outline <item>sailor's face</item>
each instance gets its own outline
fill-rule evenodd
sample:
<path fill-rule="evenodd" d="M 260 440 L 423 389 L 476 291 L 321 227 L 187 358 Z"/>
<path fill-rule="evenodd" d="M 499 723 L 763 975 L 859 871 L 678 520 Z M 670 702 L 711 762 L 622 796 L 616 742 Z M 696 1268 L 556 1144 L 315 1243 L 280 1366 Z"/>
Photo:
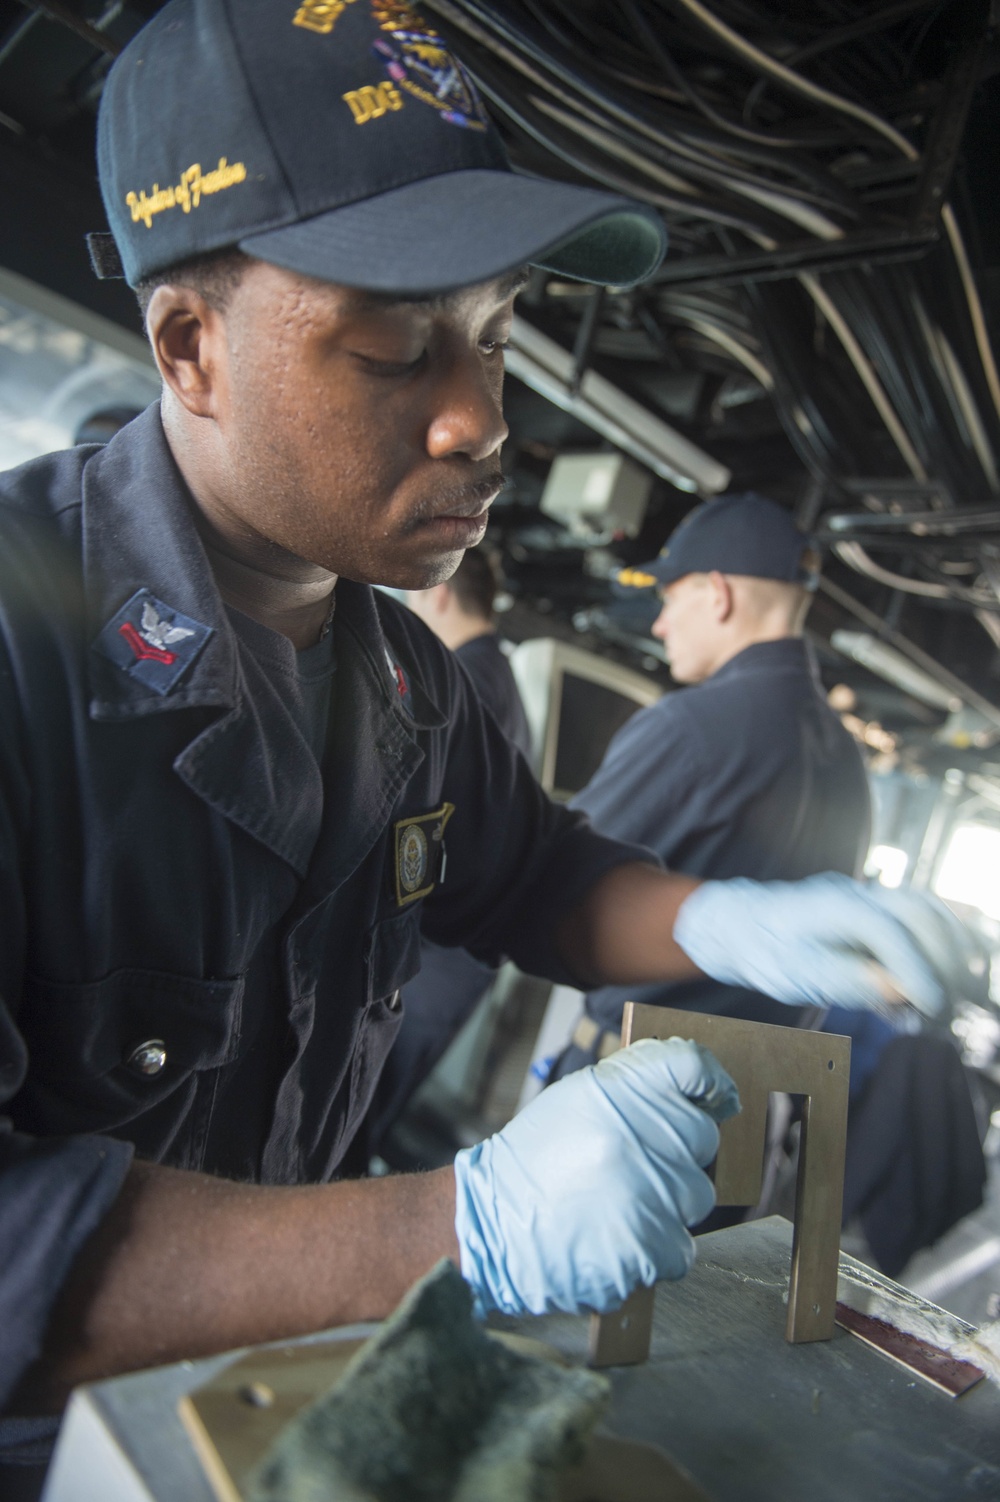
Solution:
<path fill-rule="evenodd" d="M 503 484 L 499 451 L 508 431 L 502 417 L 503 354 L 519 278 L 506 277 L 427 302 L 399 302 L 308 279 L 258 261 L 247 270 L 225 311 L 227 367 L 219 416 L 232 473 L 226 488 L 231 520 L 254 537 L 346 578 L 418 590 L 451 576 L 464 550 L 482 541 L 489 506 Z"/>
<path fill-rule="evenodd" d="M 679 683 L 689 684 L 703 681 L 713 670 L 715 611 L 710 575 L 692 573 L 661 588 L 662 609 L 651 629 L 653 635 L 663 642 L 672 677 Z"/>

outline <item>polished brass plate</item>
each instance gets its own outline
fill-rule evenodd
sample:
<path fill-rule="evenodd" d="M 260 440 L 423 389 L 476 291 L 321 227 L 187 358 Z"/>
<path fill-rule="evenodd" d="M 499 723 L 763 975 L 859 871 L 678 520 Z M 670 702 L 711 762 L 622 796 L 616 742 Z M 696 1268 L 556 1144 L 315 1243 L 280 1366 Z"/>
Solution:
<path fill-rule="evenodd" d="M 217 1502 L 241 1502 L 249 1476 L 286 1424 L 339 1380 L 353 1356 L 366 1343 L 362 1338 L 350 1340 L 253 1348 L 203 1386 L 180 1399 L 179 1412 Z M 624 1440 L 600 1431 L 589 1438 L 583 1460 L 560 1474 L 556 1487 L 558 1502 L 711 1502 L 706 1493 L 658 1446 Z M 539 1341 L 513 1333 L 489 1331 L 490 1336 L 523 1355 L 568 1364 L 562 1354 Z"/>
<path fill-rule="evenodd" d="M 363 1338 L 252 1349 L 206 1384 L 181 1399 L 178 1411 L 218 1502 L 241 1502 L 246 1478 L 294 1416 L 340 1379 L 353 1356 L 367 1342 Z"/>
<path fill-rule="evenodd" d="M 786 1340 L 795 1343 L 830 1339 L 834 1333 L 839 1242 L 842 1208 L 851 1039 L 837 1035 L 750 1022 L 733 1018 L 627 1003 L 623 1015 L 622 1046 L 646 1037 L 690 1039 L 709 1048 L 736 1081 L 743 1111 L 722 1125 L 714 1175 L 718 1205 L 756 1205 L 762 1189 L 768 1098 L 772 1091 L 804 1096 L 786 1332 Z M 651 1334 L 652 1303 L 649 1290 L 640 1289 L 616 1312 L 591 1319 L 590 1360 L 593 1366 L 637 1363 L 647 1359 Z"/>

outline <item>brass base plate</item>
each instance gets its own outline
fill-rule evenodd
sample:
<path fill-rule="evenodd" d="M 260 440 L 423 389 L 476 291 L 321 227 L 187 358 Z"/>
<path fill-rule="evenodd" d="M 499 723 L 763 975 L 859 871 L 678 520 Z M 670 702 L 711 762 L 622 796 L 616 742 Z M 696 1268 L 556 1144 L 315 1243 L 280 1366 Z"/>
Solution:
<path fill-rule="evenodd" d="M 365 1340 L 357 1339 L 251 1350 L 203 1387 L 181 1399 L 178 1411 L 218 1502 L 242 1502 L 245 1482 L 283 1428 L 298 1412 L 335 1384 Z M 592 1436 L 583 1464 L 568 1469 L 560 1479 L 557 1502 L 712 1502 L 705 1492 L 659 1448 L 600 1433 Z M 503 1332 L 489 1332 L 494 1338 L 525 1355 L 540 1356 L 565 1365 L 565 1359 L 552 1348 L 529 1338 Z"/>

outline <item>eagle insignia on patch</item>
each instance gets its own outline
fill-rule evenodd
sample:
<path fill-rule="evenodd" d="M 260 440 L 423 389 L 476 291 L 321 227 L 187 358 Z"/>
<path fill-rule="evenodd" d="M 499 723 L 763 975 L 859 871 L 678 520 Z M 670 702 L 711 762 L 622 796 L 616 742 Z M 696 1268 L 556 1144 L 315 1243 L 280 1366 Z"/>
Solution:
<path fill-rule="evenodd" d="M 454 805 L 445 802 L 438 810 L 410 817 L 395 822 L 395 884 L 397 905 L 401 907 L 430 893 L 436 884 L 442 860 L 444 830 L 454 810 Z"/>
<path fill-rule="evenodd" d="M 145 686 L 163 695 L 170 692 L 197 657 L 212 633 L 212 629 L 172 608 L 144 588 L 134 594 L 101 631 L 94 643 L 95 650 Z"/>

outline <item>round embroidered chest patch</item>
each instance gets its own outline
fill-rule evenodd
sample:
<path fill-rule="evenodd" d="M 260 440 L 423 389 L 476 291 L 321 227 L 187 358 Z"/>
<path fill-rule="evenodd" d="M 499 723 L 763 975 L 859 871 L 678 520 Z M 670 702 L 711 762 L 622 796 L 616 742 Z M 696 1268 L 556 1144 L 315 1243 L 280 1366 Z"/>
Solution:
<path fill-rule="evenodd" d="M 428 841 L 423 831 L 418 824 L 412 824 L 403 832 L 399 847 L 399 884 L 406 893 L 414 893 L 423 885 L 428 871 Z"/>

